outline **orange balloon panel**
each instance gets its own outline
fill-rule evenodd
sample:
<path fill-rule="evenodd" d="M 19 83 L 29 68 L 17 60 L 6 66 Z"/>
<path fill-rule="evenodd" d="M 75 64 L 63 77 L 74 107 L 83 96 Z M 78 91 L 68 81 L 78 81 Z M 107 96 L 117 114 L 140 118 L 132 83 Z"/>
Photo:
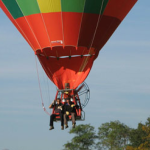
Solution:
<path fill-rule="evenodd" d="M 65 83 L 70 83 L 70 87 L 71 89 L 75 89 L 80 84 L 83 82 L 89 73 L 91 69 L 93 63 L 94 57 L 94 55 L 82 55 L 84 56 L 78 55 L 70 55 L 70 57 L 66 56 L 56 57 L 57 56 L 52 56 L 46 57 L 42 53 L 37 55 L 39 60 L 43 67 L 47 75 L 51 80 L 59 89 L 63 89 L 65 85 Z M 66 51 L 65 53 L 69 52 L 70 54 L 69 48 L 68 51 L 66 47 L 62 50 Z M 62 49 L 62 47 L 57 47 L 58 52 L 60 48 L 61 51 Z M 83 48 L 84 50 L 84 47 Z M 80 49 L 81 51 L 81 48 Z"/>

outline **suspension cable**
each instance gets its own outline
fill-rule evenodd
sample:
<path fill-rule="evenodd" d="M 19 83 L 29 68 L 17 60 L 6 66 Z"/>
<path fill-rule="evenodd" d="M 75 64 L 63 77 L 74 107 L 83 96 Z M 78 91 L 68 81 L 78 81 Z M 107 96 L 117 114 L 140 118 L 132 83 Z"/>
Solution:
<path fill-rule="evenodd" d="M 41 99 L 42 105 L 42 107 L 46 114 L 48 114 L 50 117 L 50 114 L 46 109 L 44 105 L 44 103 L 42 93 L 40 81 L 38 68 L 36 55 L 35 57 L 36 67 L 37 73 L 38 81 L 40 92 Z"/>

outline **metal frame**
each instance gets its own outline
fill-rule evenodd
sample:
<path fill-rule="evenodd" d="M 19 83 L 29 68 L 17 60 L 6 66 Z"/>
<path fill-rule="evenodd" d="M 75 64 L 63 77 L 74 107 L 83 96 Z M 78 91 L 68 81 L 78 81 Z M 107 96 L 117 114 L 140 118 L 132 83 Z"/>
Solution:
<path fill-rule="evenodd" d="M 70 97 L 72 98 L 75 105 L 79 105 L 79 109 L 76 109 L 77 117 L 76 115 L 76 120 L 83 121 L 85 120 L 85 111 L 84 113 L 83 108 L 88 104 L 90 97 L 90 91 L 88 86 L 85 82 L 83 83 L 76 89 L 57 89 L 56 95 L 55 97 L 55 101 L 58 98 L 65 99 L 65 94 L 63 93 L 68 92 L 70 93 Z M 85 100 L 84 98 L 83 103 L 81 103 L 80 98 L 81 95 L 85 95 Z M 59 116 L 57 116 L 55 120 L 57 121 L 60 120 Z M 55 109 L 54 107 L 52 112 L 54 115 L 54 109 Z M 71 116 L 69 116 L 69 120 L 67 121 L 71 120 Z"/>

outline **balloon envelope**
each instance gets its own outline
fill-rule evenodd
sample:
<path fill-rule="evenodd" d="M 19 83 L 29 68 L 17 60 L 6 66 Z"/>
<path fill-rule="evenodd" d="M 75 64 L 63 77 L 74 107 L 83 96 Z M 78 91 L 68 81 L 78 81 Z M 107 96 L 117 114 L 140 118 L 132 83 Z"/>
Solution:
<path fill-rule="evenodd" d="M 9 18 L 29 44 L 32 48 L 37 56 L 41 64 L 47 75 L 50 79 L 59 89 L 63 89 L 66 83 L 70 83 L 70 88 L 74 89 L 80 85 L 86 78 L 90 71 L 94 61 L 97 57 L 99 52 L 105 44 L 121 22 L 135 4 L 137 0 L 0 0 L 0 6 Z"/>

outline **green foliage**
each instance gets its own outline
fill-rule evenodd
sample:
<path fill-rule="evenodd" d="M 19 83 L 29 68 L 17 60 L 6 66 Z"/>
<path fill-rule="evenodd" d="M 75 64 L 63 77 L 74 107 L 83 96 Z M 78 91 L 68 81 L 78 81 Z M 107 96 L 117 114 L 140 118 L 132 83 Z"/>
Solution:
<path fill-rule="evenodd" d="M 145 123 L 146 124 L 139 123 L 137 129 L 134 129 L 130 128 L 126 125 L 117 121 L 113 121 L 102 124 L 98 129 L 98 135 L 96 135 L 94 127 L 89 124 L 84 125 L 82 124 L 70 130 L 69 133 L 75 135 L 70 142 L 67 142 L 64 146 L 65 150 L 113 150 L 125 150 L 123 149 L 130 150 L 150 150 L 150 116 Z"/>
<path fill-rule="evenodd" d="M 125 148 L 129 141 L 130 129 L 129 127 L 123 124 L 118 121 L 113 121 L 115 122 L 106 123 L 102 124 L 98 129 L 99 130 L 98 132 L 98 136 L 99 142 L 97 143 L 97 147 L 98 149 L 102 149 L 119 150 L 123 150 L 121 149 Z"/>
<path fill-rule="evenodd" d="M 130 138 L 131 146 L 127 147 L 127 150 L 149 150 L 150 148 L 150 118 L 148 118 L 145 124 L 140 123 L 138 124 L 138 128 L 136 129 L 132 129 L 130 136 Z"/>
<path fill-rule="evenodd" d="M 146 134 L 142 129 L 143 124 L 141 123 L 139 123 L 137 129 L 132 129 L 130 133 L 130 139 L 131 145 L 132 147 L 136 147 L 140 146 L 141 142 L 142 143 L 146 141 L 142 138 L 146 136 Z"/>
<path fill-rule="evenodd" d="M 150 127 L 150 117 L 148 117 L 146 123 L 144 124 Z"/>
<path fill-rule="evenodd" d="M 97 138 L 96 133 L 94 130 L 94 127 L 89 125 L 90 124 L 85 125 L 81 124 L 81 125 L 76 126 L 76 128 L 71 129 L 69 132 L 69 133 L 74 134 L 75 134 L 75 136 L 71 141 L 64 145 L 65 149 L 66 150 L 91 150 L 95 145 L 95 139 Z"/>

